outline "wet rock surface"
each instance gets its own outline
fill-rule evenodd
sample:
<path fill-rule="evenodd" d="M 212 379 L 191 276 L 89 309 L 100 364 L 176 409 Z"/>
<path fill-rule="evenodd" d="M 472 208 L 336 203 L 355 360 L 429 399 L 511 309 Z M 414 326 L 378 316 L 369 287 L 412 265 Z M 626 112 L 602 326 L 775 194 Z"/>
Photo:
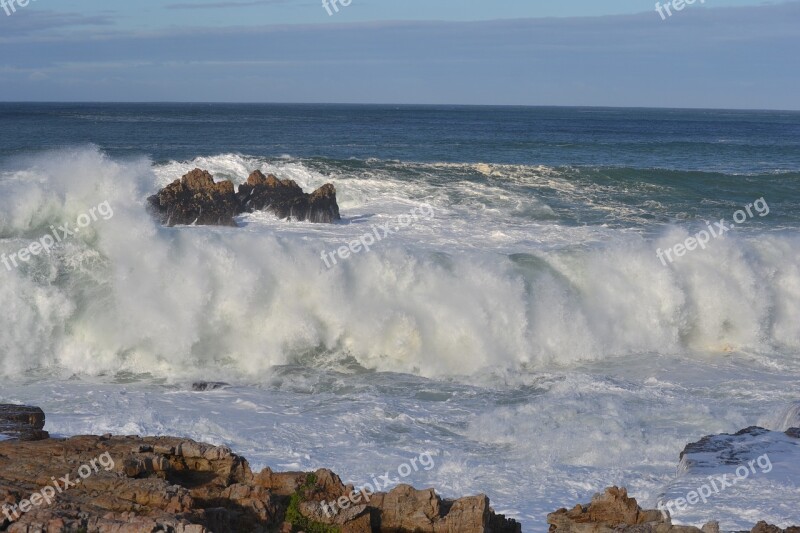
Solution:
<path fill-rule="evenodd" d="M 280 180 L 272 174 L 266 176 L 259 171 L 255 171 L 248 177 L 248 181 L 240 186 L 237 194 L 237 198 L 243 211 L 251 212 L 265 210 L 270 211 L 280 218 L 290 218 L 322 223 L 330 223 L 341 219 L 336 199 L 336 191 L 332 184 L 326 184 L 310 194 L 305 194 L 297 183 L 291 180 Z"/>
<path fill-rule="evenodd" d="M 259 171 L 253 172 L 237 191 L 230 180 L 215 182 L 213 176 L 205 170 L 195 169 L 148 198 L 149 208 L 161 223 L 168 226 L 181 225 L 212 225 L 235 226 L 234 217 L 243 213 L 266 210 L 283 219 L 289 218 L 320 223 L 332 223 L 341 219 L 336 198 L 336 192 L 333 184 L 326 184 L 310 194 L 304 192 L 298 184 L 291 180 L 280 180 L 272 175 L 266 176 Z"/>
<path fill-rule="evenodd" d="M 756 426 L 752 426 L 732 434 L 722 434 L 705 436 L 696 442 L 688 444 L 680 454 L 680 459 L 684 468 L 689 469 L 715 468 L 721 466 L 738 466 L 744 464 L 755 455 L 769 451 L 777 445 L 783 444 L 789 447 L 795 447 L 800 457 L 800 428 L 791 428 L 784 432 L 773 431 Z"/>
<path fill-rule="evenodd" d="M 45 423 L 45 414 L 40 408 L 16 405 L 4 404 L 0 404 L 0 441 L 9 440 L 14 440 L 33 441 L 48 438 L 49 434 L 43 430 Z"/>
<path fill-rule="evenodd" d="M 240 211 L 234 189 L 233 183 L 227 180 L 216 183 L 210 173 L 199 169 L 195 169 L 164 188 L 155 195 L 148 199 L 151 209 L 163 224 L 170 226 L 181 224 L 216 225 L 235 226 L 234 218 Z"/>

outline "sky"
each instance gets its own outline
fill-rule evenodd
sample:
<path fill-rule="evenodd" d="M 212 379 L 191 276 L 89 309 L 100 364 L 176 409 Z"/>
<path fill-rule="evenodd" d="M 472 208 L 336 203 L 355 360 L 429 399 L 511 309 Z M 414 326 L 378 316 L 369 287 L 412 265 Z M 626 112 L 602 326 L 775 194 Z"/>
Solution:
<path fill-rule="evenodd" d="M 685 107 L 800 110 L 800 0 L 766 2 L 759 0 L 700 0 L 659 14 L 652 0 L 349 0 L 325 7 L 322 0 L 28 0 L 16 0 L 13 9 L 0 7 L 0 101 L 101 101 L 272 102 Z"/>

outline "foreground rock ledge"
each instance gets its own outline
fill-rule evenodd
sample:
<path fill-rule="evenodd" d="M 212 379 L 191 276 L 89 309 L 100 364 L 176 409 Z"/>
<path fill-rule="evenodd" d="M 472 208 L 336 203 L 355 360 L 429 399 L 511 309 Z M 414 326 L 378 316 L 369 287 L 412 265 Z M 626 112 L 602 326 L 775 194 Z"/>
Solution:
<path fill-rule="evenodd" d="M 270 211 L 282 219 L 288 218 L 319 223 L 332 223 L 341 219 L 336 197 L 336 192 L 333 184 L 326 184 L 310 194 L 305 193 L 297 183 L 291 180 L 279 180 L 273 175 L 266 176 L 257 170 L 250 175 L 245 183 L 236 191 L 232 182 L 228 180 L 216 182 L 210 173 L 199 168 L 193 170 L 147 199 L 150 209 L 162 223 L 169 226 L 189 224 L 235 226 L 234 217 L 243 213 L 264 210 Z"/>
<path fill-rule="evenodd" d="M 571 511 L 564 508 L 548 515 L 547 521 L 550 525 L 549 533 L 720 533 L 718 522 L 710 522 L 701 529 L 690 526 L 673 525 L 669 516 L 657 510 L 642 510 L 634 498 L 629 498 L 625 488 L 610 487 L 602 494 L 595 496 L 589 505 L 576 505 Z M 791 527 L 786 530 L 761 522 L 752 529 L 751 533 L 800 533 L 800 527 Z"/>
<path fill-rule="evenodd" d="M 486 496 L 463 498 L 456 501 L 443 500 L 431 490 L 416 490 L 405 484 L 389 492 L 371 495 L 368 503 L 352 506 L 330 517 L 323 512 L 321 502 L 332 502 L 354 490 L 344 485 L 336 474 L 324 468 L 313 473 L 276 473 L 269 469 L 253 474 L 246 460 L 227 449 L 171 437 L 125 437 L 105 435 L 31 441 L 0 441 L 0 507 L 10 516 L 0 513 L 0 531 L 19 533 L 113 532 L 238 533 L 278 532 L 339 533 L 403 532 L 416 533 L 520 533 L 520 524 L 494 513 Z M 61 492 L 51 496 L 49 505 L 43 496 L 57 484 Z"/>
<path fill-rule="evenodd" d="M 40 408 L 15 405 L 0 404 L 0 441 L 9 440 L 16 440 L 31 441 L 44 439 L 49 437 L 49 433 L 43 430 L 45 423 L 45 414 Z"/>

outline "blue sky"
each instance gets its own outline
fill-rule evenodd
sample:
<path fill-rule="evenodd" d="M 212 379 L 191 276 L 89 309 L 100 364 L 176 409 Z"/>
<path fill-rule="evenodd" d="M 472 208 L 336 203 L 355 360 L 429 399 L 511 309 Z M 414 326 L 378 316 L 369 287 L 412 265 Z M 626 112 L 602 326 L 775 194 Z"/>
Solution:
<path fill-rule="evenodd" d="M 3 101 L 199 101 L 583 105 L 800 109 L 800 0 L 769 2 L 746 0 L 700 0 L 663 21 L 650 0 L 356 0 L 330 17 L 319 0 L 139 0 L 135 3 L 106 0 L 34 0 L 8 17 L 0 9 L 0 84 Z"/>

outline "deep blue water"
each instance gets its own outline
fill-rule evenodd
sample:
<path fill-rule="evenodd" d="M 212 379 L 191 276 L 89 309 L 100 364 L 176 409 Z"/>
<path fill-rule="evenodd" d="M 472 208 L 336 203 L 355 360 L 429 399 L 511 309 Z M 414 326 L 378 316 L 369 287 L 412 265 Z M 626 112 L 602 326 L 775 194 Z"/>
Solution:
<path fill-rule="evenodd" d="M 113 156 L 147 155 L 158 161 L 224 153 L 241 153 L 266 156 L 318 157 L 341 160 L 374 158 L 424 162 L 479 162 L 561 166 L 565 165 L 686 170 L 740 174 L 757 174 L 800 171 L 800 112 L 521 107 L 294 105 L 163 104 L 0 104 L 0 155 L 89 143 L 94 143 Z"/>

